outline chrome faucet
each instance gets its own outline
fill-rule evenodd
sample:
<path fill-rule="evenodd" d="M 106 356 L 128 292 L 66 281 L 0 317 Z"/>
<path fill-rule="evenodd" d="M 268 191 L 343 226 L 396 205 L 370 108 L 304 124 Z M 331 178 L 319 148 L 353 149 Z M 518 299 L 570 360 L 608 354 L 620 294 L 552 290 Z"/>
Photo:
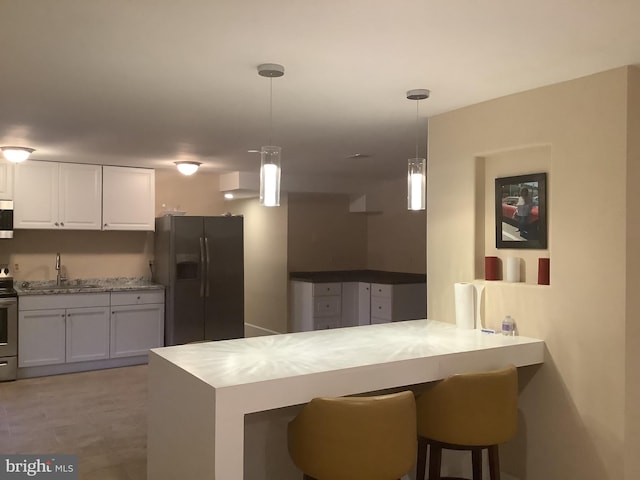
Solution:
<path fill-rule="evenodd" d="M 60 257 L 60 253 L 56 253 L 55 268 L 57 272 L 56 285 L 59 286 L 61 285 L 61 266 L 60 261 L 61 261 Z"/>

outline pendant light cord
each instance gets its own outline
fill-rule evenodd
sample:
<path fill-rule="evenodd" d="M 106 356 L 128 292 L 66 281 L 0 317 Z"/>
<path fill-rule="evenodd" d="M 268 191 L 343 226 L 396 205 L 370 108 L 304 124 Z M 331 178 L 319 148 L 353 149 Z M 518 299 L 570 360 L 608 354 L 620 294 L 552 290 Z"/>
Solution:
<path fill-rule="evenodd" d="M 416 151 L 415 158 L 419 158 L 419 105 L 420 101 L 418 99 L 416 102 Z"/>
<path fill-rule="evenodd" d="M 273 91 L 272 86 L 273 78 L 271 77 L 269 78 L 270 84 L 270 105 L 269 109 L 270 113 L 269 136 L 269 141 L 268 145 L 272 145 L 272 130 L 273 111 L 272 107 L 273 103 L 272 98 L 273 100 Z"/>

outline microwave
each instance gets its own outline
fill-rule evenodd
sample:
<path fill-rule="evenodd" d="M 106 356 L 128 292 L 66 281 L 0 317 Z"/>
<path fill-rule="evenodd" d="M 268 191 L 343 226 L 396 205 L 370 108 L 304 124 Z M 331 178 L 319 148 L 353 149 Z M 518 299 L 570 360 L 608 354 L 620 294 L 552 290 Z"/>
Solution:
<path fill-rule="evenodd" d="M 9 200 L 0 200 L 0 239 L 9 238 L 13 238 L 13 201 Z"/>

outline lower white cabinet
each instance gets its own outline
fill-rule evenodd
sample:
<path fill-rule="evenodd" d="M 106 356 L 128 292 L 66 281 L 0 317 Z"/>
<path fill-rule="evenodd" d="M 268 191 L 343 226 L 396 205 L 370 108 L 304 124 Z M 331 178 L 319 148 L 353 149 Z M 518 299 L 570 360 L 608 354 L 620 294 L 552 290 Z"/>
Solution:
<path fill-rule="evenodd" d="M 109 307 L 96 307 L 94 308 L 84 308 L 68 309 L 66 312 L 66 362 L 76 362 L 105 359 L 109 358 Z"/>
<path fill-rule="evenodd" d="M 65 363 L 66 357 L 65 343 L 66 339 L 65 333 L 66 329 L 66 309 L 61 309 L 48 310 L 20 311 L 19 316 L 18 357 L 18 367 L 25 367 L 60 364 Z"/>
<path fill-rule="evenodd" d="M 143 355 L 147 354 L 149 349 L 164 346 L 164 296 L 162 291 L 153 292 L 112 292 L 111 322 L 110 349 L 110 357 L 114 358 Z M 132 303 L 123 305 L 124 301 Z"/>
<path fill-rule="evenodd" d="M 22 368 L 101 360 L 146 355 L 149 349 L 164 345 L 164 290 L 145 290 L 137 291 L 21 296 L 19 302 L 18 366 Z"/>

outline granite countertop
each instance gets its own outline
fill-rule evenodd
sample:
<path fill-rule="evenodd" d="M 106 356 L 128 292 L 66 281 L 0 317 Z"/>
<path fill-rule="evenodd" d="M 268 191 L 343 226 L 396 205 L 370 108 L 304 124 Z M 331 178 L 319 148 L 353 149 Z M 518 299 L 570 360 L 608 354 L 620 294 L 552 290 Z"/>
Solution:
<path fill-rule="evenodd" d="M 388 284 L 397 284 L 426 283 L 426 274 L 421 274 L 398 272 L 393 272 L 374 270 L 346 270 L 342 271 L 326 271 L 304 272 L 290 272 L 289 276 L 291 280 L 303 281 L 315 283 L 332 282 L 358 282 Z"/>
<path fill-rule="evenodd" d="M 14 287 L 19 296 L 28 295 L 44 295 L 57 294 L 106 292 L 136 290 L 145 290 L 164 289 L 164 285 L 156 284 L 145 278 L 119 277 L 115 278 L 89 279 L 64 280 L 61 286 L 56 286 L 56 281 L 32 281 L 22 282 L 16 281 Z"/>

